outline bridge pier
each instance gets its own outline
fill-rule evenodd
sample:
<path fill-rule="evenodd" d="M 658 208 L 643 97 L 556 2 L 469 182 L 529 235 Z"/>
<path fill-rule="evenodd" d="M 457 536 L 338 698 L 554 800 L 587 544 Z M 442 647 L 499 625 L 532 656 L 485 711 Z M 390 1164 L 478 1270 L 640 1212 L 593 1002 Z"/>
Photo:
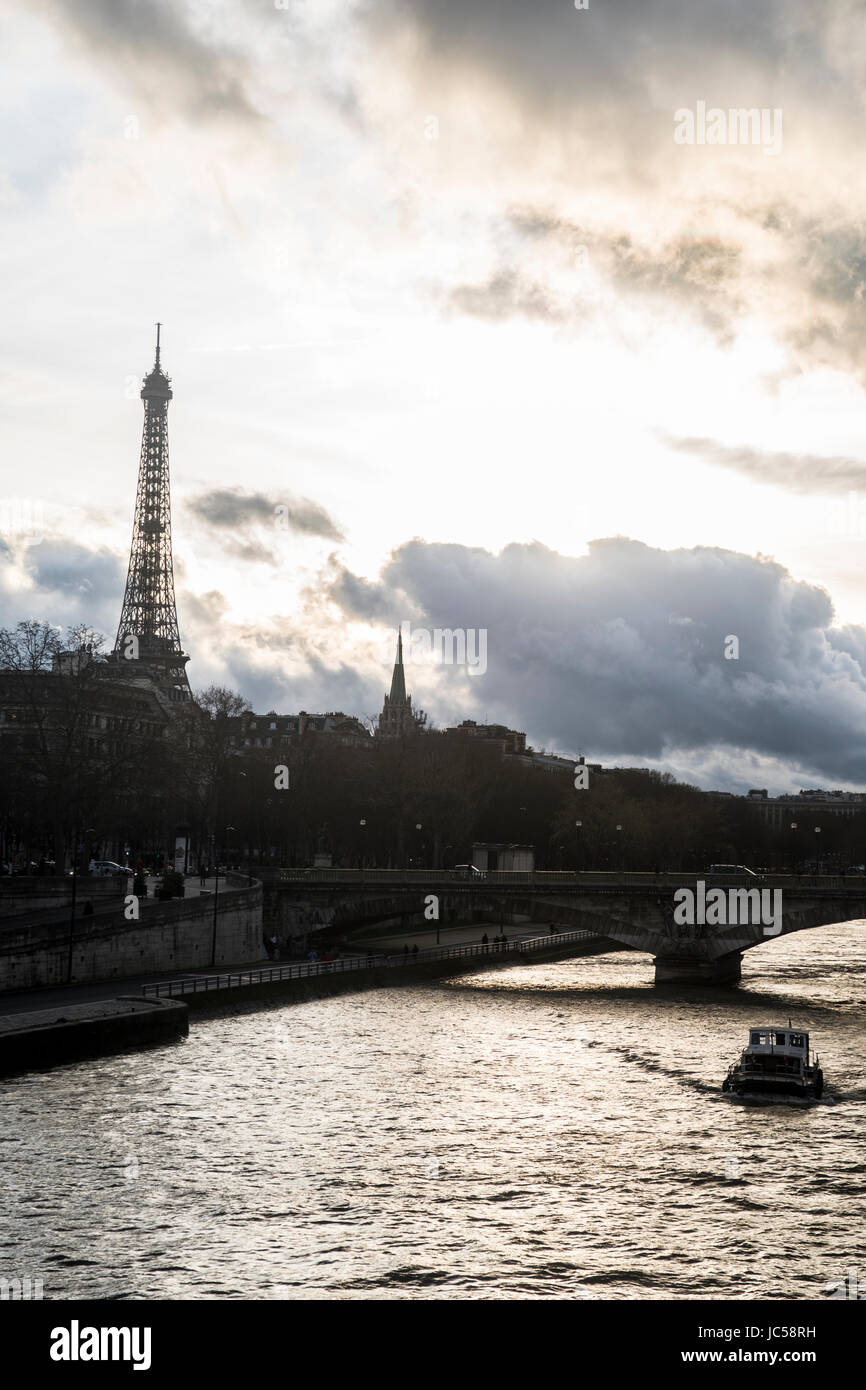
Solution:
<path fill-rule="evenodd" d="M 656 985 L 691 985 L 734 986 L 740 983 L 742 952 L 737 951 L 715 959 L 655 956 L 654 960 Z"/>

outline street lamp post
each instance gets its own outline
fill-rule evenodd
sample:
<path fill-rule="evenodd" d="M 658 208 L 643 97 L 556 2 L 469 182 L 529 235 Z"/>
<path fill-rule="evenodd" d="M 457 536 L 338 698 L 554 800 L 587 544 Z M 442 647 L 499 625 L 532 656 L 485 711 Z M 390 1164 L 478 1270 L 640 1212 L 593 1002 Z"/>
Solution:
<path fill-rule="evenodd" d="M 579 849 L 580 837 L 578 834 L 577 841 L 578 842 L 577 869 L 578 873 L 581 869 L 579 868 L 582 857 Z M 582 820 L 576 820 L 574 823 L 576 829 L 580 831 L 583 825 Z"/>
<path fill-rule="evenodd" d="M 793 875 L 796 871 L 796 833 L 798 826 L 796 822 L 791 822 L 790 827 L 792 833 L 791 848 L 791 871 Z"/>
<path fill-rule="evenodd" d="M 217 921 L 218 909 L 218 884 L 219 876 L 218 853 L 215 848 L 214 852 L 215 860 L 215 866 L 214 906 L 213 913 L 212 938 L 212 965 L 216 964 Z"/>
<path fill-rule="evenodd" d="M 416 823 L 415 828 L 416 832 L 420 833 L 423 829 L 423 823 Z M 418 867 L 417 862 L 416 863 L 416 867 Z M 417 854 L 416 859 L 417 861 Z"/>
<path fill-rule="evenodd" d="M 820 876 L 821 869 L 820 864 L 820 841 L 816 839 L 816 875 Z M 819 836 L 821 832 L 821 827 L 817 826 L 814 828 L 816 836 Z"/>

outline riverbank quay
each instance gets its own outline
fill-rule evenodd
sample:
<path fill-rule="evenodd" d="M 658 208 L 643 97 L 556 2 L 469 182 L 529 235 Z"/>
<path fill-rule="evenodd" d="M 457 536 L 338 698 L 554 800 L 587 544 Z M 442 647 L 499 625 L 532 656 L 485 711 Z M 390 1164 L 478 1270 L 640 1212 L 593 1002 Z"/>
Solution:
<path fill-rule="evenodd" d="M 133 996 L 80 1004 L 59 1003 L 52 1008 L 0 1016 L 0 1077 L 8 1077 L 73 1061 L 120 1053 L 129 1050 L 181 1040 L 189 1034 L 189 1012 L 183 1001 L 170 999 L 144 999 Z"/>
<path fill-rule="evenodd" d="M 536 937 L 429 949 L 384 956 L 378 955 L 344 957 L 333 960 L 270 966 L 249 971 L 219 973 L 142 985 L 143 998 L 181 998 L 195 1015 L 215 1012 L 236 1005 L 301 1002 L 314 998 L 385 987 L 398 987 L 473 972 L 560 960 L 574 956 L 603 953 L 615 948 L 606 940 L 585 930 Z"/>
<path fill-rule="evenodd" d="M 75 1003 L 64 988 L 53 990 L 49 1008 L 25 1008 L 26 997 L 14 999 L 15 1010 L 0 1016 L 0 1078 L 91 1057 L 116 1054 L 141 1047 L 183 1040 L 188 1035 L 190 1019 L 246 1013 L 272 1006 L 379 988 L 399 988 L 460 975 L 611 951 L 611 943 L 584 930 L 525 939 L 444 947 L 432 950 L 386 955 L 345 956 L 329 961 L 243 966 L 231 970 L 191 976 L 181 974 L 139 984 L 140 993 Z"/>

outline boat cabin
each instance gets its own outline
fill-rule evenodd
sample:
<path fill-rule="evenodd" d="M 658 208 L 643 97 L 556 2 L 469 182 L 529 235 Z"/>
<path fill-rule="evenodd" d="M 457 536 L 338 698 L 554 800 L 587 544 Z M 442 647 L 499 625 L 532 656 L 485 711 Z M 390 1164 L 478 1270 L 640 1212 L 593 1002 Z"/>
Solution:
<path fill-rule="evenodd" d="M 802 1058 L 808 1063 L 809 1043 L 809 1033 L 801 1029 L 783 1029 L 773 1027 L 769 1028 L 754 1028 L 750 1030 L 748 1052 L 753 1055 L 779 1055 Z"/>

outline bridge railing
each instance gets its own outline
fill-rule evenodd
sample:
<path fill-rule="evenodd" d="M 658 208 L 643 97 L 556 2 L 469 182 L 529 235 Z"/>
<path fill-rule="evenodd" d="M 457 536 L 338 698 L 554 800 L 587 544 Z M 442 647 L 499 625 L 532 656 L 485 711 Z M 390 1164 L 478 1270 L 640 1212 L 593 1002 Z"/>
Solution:
<path fill-rule="evenodd" d="M 452 870 L 322 869 L 286 869 L 279 872 L 277 882 L 311 883 L 324 882 L 346 885 L 355 884 L 380 884 L 390 886 L 436 884 L 446 884 L 479 886 L 485 884 L 514 885 L 540 883 L 562 884 L 575 883 L 631 883 L 638 884 L 657 881 L 657 876 L 645 873 L 620 873 L 563 871 L 489 870 L 470 875 L 463 871 Z"/>
<path fill-rule="evenodd" d="M 829 890 L 843 889 L 866 894 L 866 875 L 765 874 L 756 877 L 740 874 L 711 874 L 707 872 L 673 872 L 617 871 L 489 870 L 470 875 L 458 870 L 330 869 L 283 869 L 278 872 L 277 883 L 329 883 L 348 887 L 361 884 L 378 884 L 392 888 L 428 884 L 481 887 L 488 886 L 563 886 L 612 888 L 621 887 L 670 889 L 692 884 L 701 878 L 712 887 L 819 888 Z"/>
<path fill-rule="evenodd" d="M 595 937 L 595 933 L 580 929 L 502 943 L 492 942 L 427 948 L 416 953 L 403 953 L 371 957 L 365 956 L 343 957 L 329 961 L 319 961 L 208 975 L 199 975 L 141 985 L 143 997 L 179 996 L 274 982 L 350 972 L 361 972 L 377 968 L 400 968 L 430 961 L 510 955 L 520 956 L 540 949 L 563 945 Z"/>

